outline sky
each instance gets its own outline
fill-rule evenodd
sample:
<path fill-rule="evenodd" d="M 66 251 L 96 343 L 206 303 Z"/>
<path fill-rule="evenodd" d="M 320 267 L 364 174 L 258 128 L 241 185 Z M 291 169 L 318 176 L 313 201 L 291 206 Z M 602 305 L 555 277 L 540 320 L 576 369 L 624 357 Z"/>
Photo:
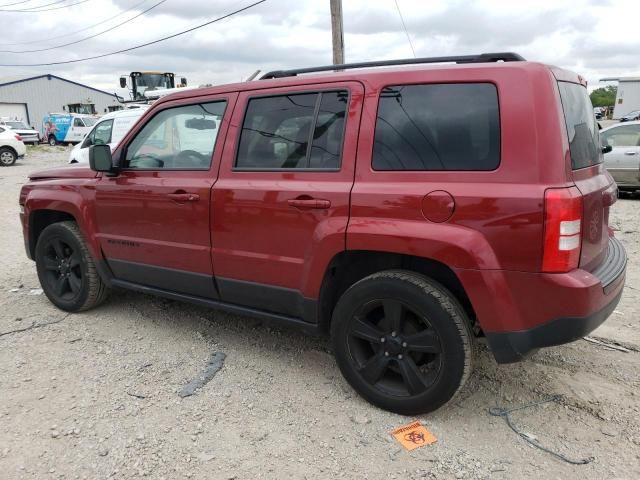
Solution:
<path fill-rule="evenodd" d="M 345 55 L 347 62 L 413 57 L 408 34 L 418 57 L 427 56 L 462 55 L 496 51 L 515 51 L 527 59 L 556 65 L 576 71 L 587 78 L 591 87 L 598 86 L 599 78 L 640 75 L 640 1 L 633 0 L 396 0 L 408 28 L 405 34 L 395 0 L 343 0 Z M 0 79 L 51 73 L 107 91 L 125 93 L 118 85 L 119 77 L 132 71 L 168 71 L 187 78 L 189 85 L 221 84 L 245 79 L 255 71 L 331 64 L 332 56 L 329 0 L 269 0 L 247 11 L 179 37 L 130 52 L 83 62 L 51 66 L 0 67 Z M 66 61 L 115 51 L 158 39 L 216 18 L 250 4 L 255 0 L 166 0 L 139 17 L 109 32 L 72 45 L 50 49 L 99 33 L 131 18 L 162 0 L 0 0 L 0 25 L 5 25 L 0 46 L 0 64 L 24 64 Z"/>

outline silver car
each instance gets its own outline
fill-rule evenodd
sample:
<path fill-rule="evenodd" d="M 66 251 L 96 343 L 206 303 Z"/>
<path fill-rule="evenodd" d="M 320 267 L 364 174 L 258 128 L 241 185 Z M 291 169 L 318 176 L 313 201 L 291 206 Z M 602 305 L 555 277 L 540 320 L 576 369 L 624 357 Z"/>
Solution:
<path fill-rule="evenodd" d="M 620 190 L 633 191 L 640 190 L 640 121 L 633 121 L 619 124 L 606 128 L 600 131 L 600 135 L 603 146 L 611 146 L 612 150 L 604 155 L 605 166 L 615 180 Z"/>

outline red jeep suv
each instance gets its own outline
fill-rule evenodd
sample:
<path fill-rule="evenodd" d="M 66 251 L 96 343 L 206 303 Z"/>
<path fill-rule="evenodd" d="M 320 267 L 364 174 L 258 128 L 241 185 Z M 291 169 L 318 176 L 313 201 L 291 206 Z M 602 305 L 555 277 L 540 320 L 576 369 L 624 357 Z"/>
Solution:
<path fill-rule="evenodd" d="M 27 255 L 35 261 L 42 288 L 52 303 L 66 311 L 88 310 L 103 301 L 112 287 L 131 289 L 257 317 L 310 331 L 329 332 L 339 368 L 353 388 L 374 405 L 405 415 L 431 411 L 443 405 L 458 392 L 472 371 L 476 339 L 484 336 L 498 363 L 515 362 L 541 347 L 574 341 L 600 325 L 616 306 L 623 290 L 627 254 L 608 226 L 609 209 L 618 196 L 615 183 L 605 169 L 598 130 L 584 80 L 574 73 L 522 59 L 516 54 L 504 53 L 352 64 L 272 72 L 255 81 L 180 92 L 161 99 L 149 109 L 112 152 L 107 145 L 91 146 L 90 167 L 66 167 L 34 173 L 19 195 Z"/>

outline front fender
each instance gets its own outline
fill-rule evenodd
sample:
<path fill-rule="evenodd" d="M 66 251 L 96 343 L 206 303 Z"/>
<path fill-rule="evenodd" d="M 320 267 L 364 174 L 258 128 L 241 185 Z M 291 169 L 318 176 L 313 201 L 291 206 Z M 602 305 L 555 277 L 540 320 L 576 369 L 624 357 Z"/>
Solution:
<path fill-rule="evenodd" d="M 94 258 L 98 259 L 102 257 L 98 241 L 96 237 L 95 211 L 92 198 L 96 196 L 93 185 L 72 185 L 53 182 L 47 185 L 28 185 L 24 187 L 24 221 L 25 231 L 32 232 L 31 228 L 35 212 L 46 210 L 66 213 L 74 218 L 78 224 L 86 240 L 88 249 Z"/>
<path fill-rule="evenodd" d="M 497 256 L 485 237 L 479 231 L 459 225 L 430 223 L 425 221 L 359 217 L 351 220 L 348 228 L 346 244 L 348 250 L 369 250 L 411 255 L 436 260 L 452 268 L 475 269 L 501 269 Z"/>

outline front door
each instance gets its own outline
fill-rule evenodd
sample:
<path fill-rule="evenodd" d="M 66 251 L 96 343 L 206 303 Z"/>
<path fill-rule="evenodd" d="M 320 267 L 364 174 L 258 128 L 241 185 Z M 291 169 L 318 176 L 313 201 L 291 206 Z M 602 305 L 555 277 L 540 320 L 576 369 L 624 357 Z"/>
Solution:
<path fill-rule="evenodd" d="M 211 298 L 218 296 L 213 286 L 210 247 L 210 201 L 211 189 L 216 179 L 221 147 L 227 127 L 225 112 L 230 113 L 231 97 L 213 97 L 195 104 L 169 104 L 123 140 L 122 150 L 115 153 L 121 157 L 122 168 L 116 177 L 102 176 L 97 186 L 96 209 L 98 237 L 109 266 L 117 279 L 170 291 Z"/>
<path fill-rule="evenodd" d="M 345 236 L 349 213 L 349 195 L 353 184 L 357 135 L 363 96 L 362 85 L 353 81 L 312 86 L 291 87 L 269 91 L 268 96 L 259 91 L 240 93 L 229 133 L 218 181 L 214 187 L 212 216 L 213 234 L 213 262 L 222 300 L 300 318 L 308 318 L 305 312 L 318 294 L 325 268 L 333 256 L 345 249 Z"/>
<path fill-rule="evenodd" d="M 601 140 L 604 145 L 610 145 L 613 150 L 605 155 L 605 166 L 619 185 L 623 186 L 627 185 L 636 186 L 640 183 L 640 124 L 622 124 L 606 130 L 601 133 Z"/>

